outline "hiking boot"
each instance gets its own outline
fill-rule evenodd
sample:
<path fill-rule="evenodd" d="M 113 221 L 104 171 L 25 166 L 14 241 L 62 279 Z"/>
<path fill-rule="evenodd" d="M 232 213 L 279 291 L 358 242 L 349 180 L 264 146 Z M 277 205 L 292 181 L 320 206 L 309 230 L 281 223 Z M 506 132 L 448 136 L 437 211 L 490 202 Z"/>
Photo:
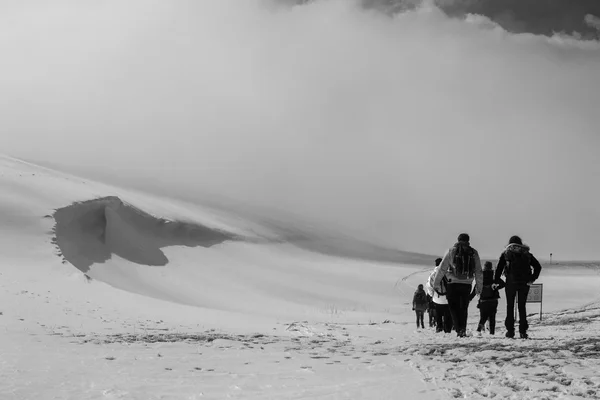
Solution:
<path fill-rule="evenodd" d="M 528 339 L 529 337 L 527 333 L 525 332 L 521 332 L 520 334 L 520 338 L 523 339 Z"/>
<path fill-rule="evenodd" d="M 513 331 L 507 331 L 505 336 L 508 338 L 514 338 L 515 336 L 515 332 Z"/>
<path fill-rule="evenodd" d="M 485 329 L 484 325 L 480 325 L 482 324 L 478 325 L 477 332 L 481 332 L 486 330 Z"/>

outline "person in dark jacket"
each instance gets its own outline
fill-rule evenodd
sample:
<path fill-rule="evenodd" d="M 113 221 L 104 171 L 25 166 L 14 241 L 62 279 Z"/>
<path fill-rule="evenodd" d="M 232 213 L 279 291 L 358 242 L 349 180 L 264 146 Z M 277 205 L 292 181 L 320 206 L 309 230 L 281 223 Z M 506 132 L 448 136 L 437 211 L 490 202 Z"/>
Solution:
<path fill-rule="evenodd" d="M 505 324 L 507 331 L 505 336 L 512 339 L 515 335 L 515 329 L 514 306 L 516 297 L 518 304 L 520 337 L 526 339 L 528 338 L 527 330 L 528 324 L 526 317 L 526 302 L 530 285 L 538 279 L 542 268 L 539 262 L 530 251 L 529 247 L 523 244 L 522 239 L 518 236 L 513 236 L 509 239 L 509 243 L 501 255 L 495 273 L 495 282 L 499 281 L 503 273 L 506 278 L 506 283 L 505 290 L 507 305 L 507 315 L 505 320 Z"/>
<path fill-rule="evenodd" d="M 416 317 L 417 329 L 420 325 L 424 330 L 424 314 L 428 306 L 427 295 L 424 289 L 422 284 L 419 284 L 416 292 L 413 297 L 413 305 L 412 309 L 416 312 Z"/>
<path fill-rule="evenodd" d="M 477 332 L 481 332 L 485 330 L 485 323 L 489 321 L 489 333 L 493 336 L 495 332 L 496 316 L 498 305 L 498 299 L 500 298 L 499 289 L 505 288 L 505 282 L 501 279 L 495 282 L 493 266 L 490 261 L 486 261 L 483 268 L 483 286 L 477 306 L 480 310 L 480 318 L 477 330 Z M 475 296 L 477 291 L 473 290 L 471 294 L 471 301 Z"/>

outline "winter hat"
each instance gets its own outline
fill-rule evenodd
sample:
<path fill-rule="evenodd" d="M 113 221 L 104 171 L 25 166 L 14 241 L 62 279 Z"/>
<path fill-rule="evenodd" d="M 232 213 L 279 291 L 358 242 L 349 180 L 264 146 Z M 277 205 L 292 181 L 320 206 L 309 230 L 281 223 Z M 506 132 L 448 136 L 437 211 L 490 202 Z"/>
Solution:
<path fill-rule="evenodd" d="M 441 264 L 442 260 L 442 258 L 437 258 L 435 261 L 435 265 L 438 266 Z"/>
<path fill-rule="evenodd" d="M 483 271 L 484 269 L 484 271 L 493 270 L 493 267 L 492 262 L 488 261 L 486 261 L 484 265 Z"/>
<path fill-rule="evenodd" d="M 457 241 L 460 242 L 470 242 L 470 236 L 466 233 L 462 233 L 458 236 Z"/>
<path fill-rule="evenodd" d="M 514 244 L 523 245 L 522 239 L 518 236 L 514 235 L 509 240 L 509 244 Z"/>
<path fill-rule="evenodd" d="M 419 284 L 418 286 L 418 290 L 423 290 L 423 284 Z"/>

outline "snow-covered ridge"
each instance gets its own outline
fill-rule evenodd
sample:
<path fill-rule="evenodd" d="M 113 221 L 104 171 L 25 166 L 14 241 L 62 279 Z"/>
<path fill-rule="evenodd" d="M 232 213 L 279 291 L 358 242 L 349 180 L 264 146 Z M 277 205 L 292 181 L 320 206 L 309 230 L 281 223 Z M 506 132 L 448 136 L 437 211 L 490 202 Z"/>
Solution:
<path fill-rule="evenodd" d="M 23 270 L 42 280 L 52 271 L 62 277 L 75 274 L 83 279 L 82 271 L 94 286 L 101 282 L 130 293 L 206 309 L 266 316 L 301 316 L 307 313 L 355 313 L 365 309 L 379 314 L 392 307 L 397 300 L 398 293 L 393 285 L 406 271 L 405 263 L 425 263 L 432 257 L 389 249 L 384 249 L 295 221 L 191 203 L 165 196 L 152 195 L 96 182 L 8 157 L 0 157 L 0 215 L 2 243 L 8 247 L 3 256 L 27 266 Z M 365 270 L 373 272 L 365 277 Z"/>

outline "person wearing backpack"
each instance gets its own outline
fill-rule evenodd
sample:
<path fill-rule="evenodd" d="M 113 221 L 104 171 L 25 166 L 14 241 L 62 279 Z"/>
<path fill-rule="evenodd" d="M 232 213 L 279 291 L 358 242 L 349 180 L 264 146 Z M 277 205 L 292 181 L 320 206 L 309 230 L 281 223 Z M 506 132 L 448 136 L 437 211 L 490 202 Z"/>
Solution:
<path fill-rule="evenodd" d="M 468 308 L 473 281 L 475 281 L 475 290 L 476 294 L 480 294 L 483 286 L 483 278 L 480 258 L 477 250 L 470 246 L 470 239 L 469 235 L 465 233 L 460 233 L 454 246 L 446 251 L 438 268 L 435 274 L 434 281 L 434 290 L 441 291 L 442 280 L 446 276 L 447 282 L 446 295 L 454 327 L 458 337 L 466 337 L 466 332 Z"/>
<path fill-rule="evenodd" d="M 428 305 L 427 296 L 422 284 L 419 284 L 416 292 L 413 297 L 413 305 L 412 309 L 416 312 L 416 317 L 417 329 L 420 325 L 424 330 L 424 314 L 426 309 Z"/>
<path fill-rule="evenodd" d="M 495 281 L 499 281 L 501 276 L 504 274 L 506 281 L 505 291 L 507 304 L 507 315 L 505 321 L 505 325 L 507 330 L 506 337 L 510 338 L 514 338 L 515 334 L 515 325 L 514 311 L 515 299 L 517 297 L 519 317 L 519 329 L 520 337 L 524 339 L 528 338 L 527 330 L 528 324 L 526 317 L 526 302 L 530 285 L 538 279 L 542 268 L 539 262 L 530 251 L 530 247 L 524 244 L 519 236 L 513 236 L 509 239 L 509 243 L 500 256 L 495 275 Z"/>
<path fill-rule="evenodd" d="M 480 318 L 477 330 L 477 332 L 482 332 L 485 328 L 485 323 L 489 321 L 489 333 L 494 336 L 495 330 L 496 316 L 498 305 L 498 299 L 500 298 L 499 289 L 501 289 L 505 286 L 505 282 L 501 279 L 495 282 L 493 266 L 490 261 L 486 261 L 483 268 L 483 285 L 477 307 L 480 309 Z M 474 289 L 471 294 L 471 300 L 475 297 L 476 293 Z"/>
<path fill-rule="evenodd" d="M 452 320 L 446 296 L 447 279 L 443 276 L 441 283 L 441 291 L 435 291 L 433 288 L 435 274 L 443 258 L 437 258 L 435 261 L 436 268 L 433 270 L 428 279 L 425 286 L 427 292 L 432 299 L 435 307 L 435 319 L 436 333 L 444 332 L 449 334 L 452 330 Z"/>

